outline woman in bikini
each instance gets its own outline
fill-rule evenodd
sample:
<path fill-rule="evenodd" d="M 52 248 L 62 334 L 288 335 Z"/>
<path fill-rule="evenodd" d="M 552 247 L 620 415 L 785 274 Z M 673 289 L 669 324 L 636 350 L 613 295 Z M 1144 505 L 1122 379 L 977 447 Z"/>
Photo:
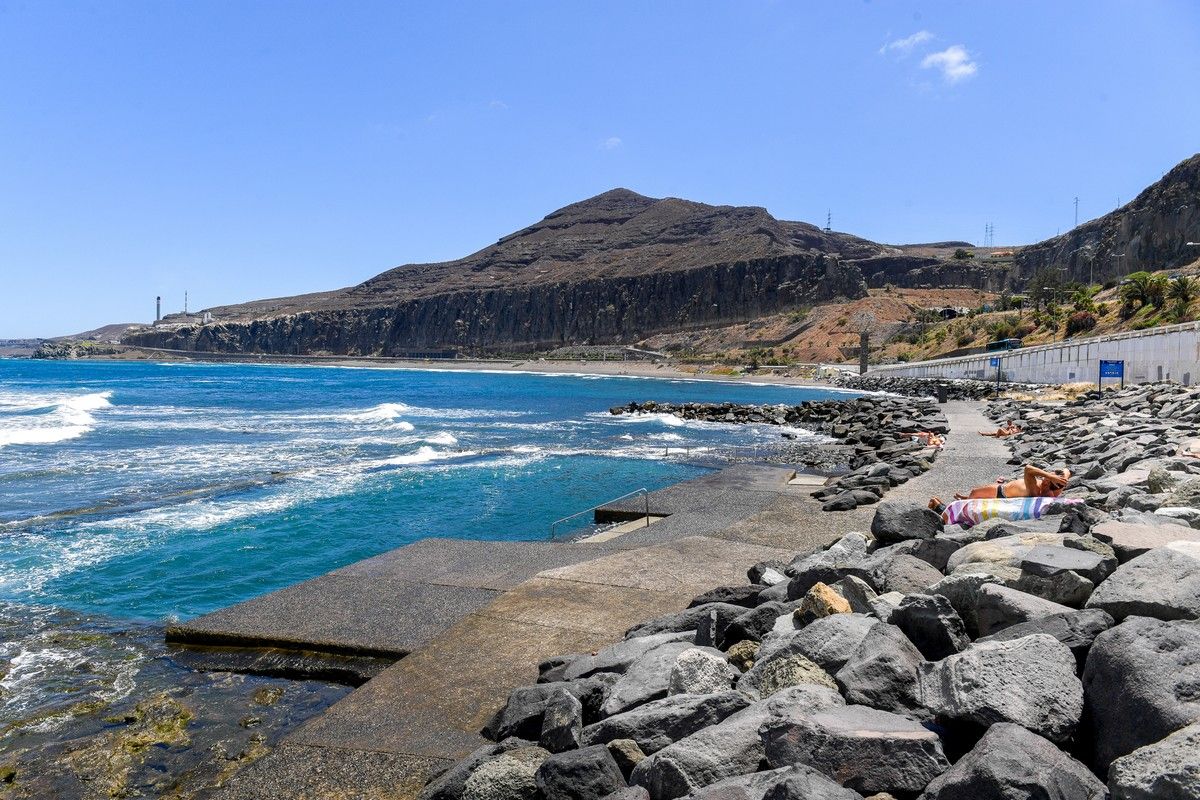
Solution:
<path fill-rule="evenodd" d="M 1000 479 L 995 483 L 978 486 L 966 494 L 956 493 L 955 499 L 1046 497 L 1058 497 L 1065 488 L 1071 476 L 1070 470 L 1064 469 L 1060 472 L 1049 472 L 1026 464 L 1021 479 L 1007 481 Z M 939 512 L 945 507 L 939 498 L 933 497 L 928 507 Z"/>
<path fill-rule="evenodd" d="M 1005 438 L 1021 432 L 1021 429 L 1015 425 L 1015 422 L 1010 420 L 1000 427 L 994 432 L 987 432 L 981 431 L 979 435 L 983 436 L 999 438 Z"/>

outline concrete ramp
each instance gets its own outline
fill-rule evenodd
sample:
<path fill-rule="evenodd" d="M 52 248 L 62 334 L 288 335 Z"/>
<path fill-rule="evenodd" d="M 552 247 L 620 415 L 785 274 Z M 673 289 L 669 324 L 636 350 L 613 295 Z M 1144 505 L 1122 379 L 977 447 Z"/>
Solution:
<path fill-rule="evenodd" d="M 283 746 L 235 778 L 218 797 L 247 798 L 289 796 L 414 798 L 429 777 L 486 742 L 478 732 L 504 703 L 511 688 L 536 681 L 538 661 L 558 654 L 593 651 L 621 638 L 629 627 L 648 618 L 682 609 L 694 596 L 720 584 L 744 582 L 748 566 L 767 558 L 790 558 L 792 552 L 706 537 L 690 537 L 668 543 L 607 554 L 585 562 L 544 571 L 503 593 L 285 738 Z M 379 794 L 374 768 L 404 775 L 386 794 Z M 336 771 L 315 773 L 310 764 L 336 761 Z"/>

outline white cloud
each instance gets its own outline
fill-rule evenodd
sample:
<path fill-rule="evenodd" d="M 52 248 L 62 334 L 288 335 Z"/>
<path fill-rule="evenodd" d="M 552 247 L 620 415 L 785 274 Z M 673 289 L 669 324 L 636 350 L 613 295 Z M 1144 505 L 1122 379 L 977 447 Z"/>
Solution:
<path fill-rule="evenodd" d="M 948 83 L 956 83 L 972 77 L 977 73 L 978 67 L 977 63 L 971 60 L 971 56 L 962 45 L 952 45 L 944 50 L 926 55 L 921 63 L 921 67 L 927 69 L 933 68 L 940 70 L 944 79 Z"/>
<path fill-rule="evenodd" d="M 886 55 L 890 53 L 897 53 L 901 55 L 907 55 L 916 47 L 935 38 L 934 34 L 926 30 L 921 30 L 907 37 L 891 41 L 882 46 L 879 51 L 879 55 Z"/>
<path fill-rule="evenodd" d="M 490 100 L 489 107 L 498 110 L 506 110 L 510 107 L 502 101 L 497 99 Z"/>
<path fill-rule="evenodd" d="M 613 136 L 601 141 L 599 145 L 600 149 L 607 150 L 613 150 L 619 148 L 622 144 L 622 140 L 618 137 Z"/>

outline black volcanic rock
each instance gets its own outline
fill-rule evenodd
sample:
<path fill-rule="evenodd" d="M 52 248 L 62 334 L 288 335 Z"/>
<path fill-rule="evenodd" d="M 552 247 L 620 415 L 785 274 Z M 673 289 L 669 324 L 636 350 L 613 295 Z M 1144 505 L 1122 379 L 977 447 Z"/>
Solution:
<path fill-rule="evenodd" d="M 654 333 L 701 325 L 716 325 L 841 297 L 858 298 L 867 293 L 861 272 L 851 261 L 880 254 L 881 246 L 846 234 L 827 232 L 809 224 L 777 220 L 760 207 L 709 206 L 675 198 L 653 199 L 619 188 L 566 207 L 476 253 L 456 261 L 399 266 L 349 289 L 207 309 L 215 320 L 207 325 L 170 315 L 158 327 L 138 329 L 124 337 L 125 343 L 198 351 L 391 355 L 418 349 L 450 348 L 483 349 L 633 342 Z"/>

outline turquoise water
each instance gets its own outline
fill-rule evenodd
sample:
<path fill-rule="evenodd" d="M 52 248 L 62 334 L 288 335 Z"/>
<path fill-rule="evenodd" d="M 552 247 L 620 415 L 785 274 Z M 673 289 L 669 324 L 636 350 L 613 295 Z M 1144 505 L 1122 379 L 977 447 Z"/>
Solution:
<path fill-rule="evenodd" d="M 641 487 L 653 489 L 702 473 L 679 453 L 778 440 L 778 428 L 690 423 L 664 415 L 612 417 L 606 409 L 632 400 L 790 402 L 833 396 L 822 390 L 716 382 L 576 376 L 250 365 L 0 360 L 0 599 L 147 620 L 186 618 L 275 589 L 422 538 L 544 539 L 553 520 Z"/>

